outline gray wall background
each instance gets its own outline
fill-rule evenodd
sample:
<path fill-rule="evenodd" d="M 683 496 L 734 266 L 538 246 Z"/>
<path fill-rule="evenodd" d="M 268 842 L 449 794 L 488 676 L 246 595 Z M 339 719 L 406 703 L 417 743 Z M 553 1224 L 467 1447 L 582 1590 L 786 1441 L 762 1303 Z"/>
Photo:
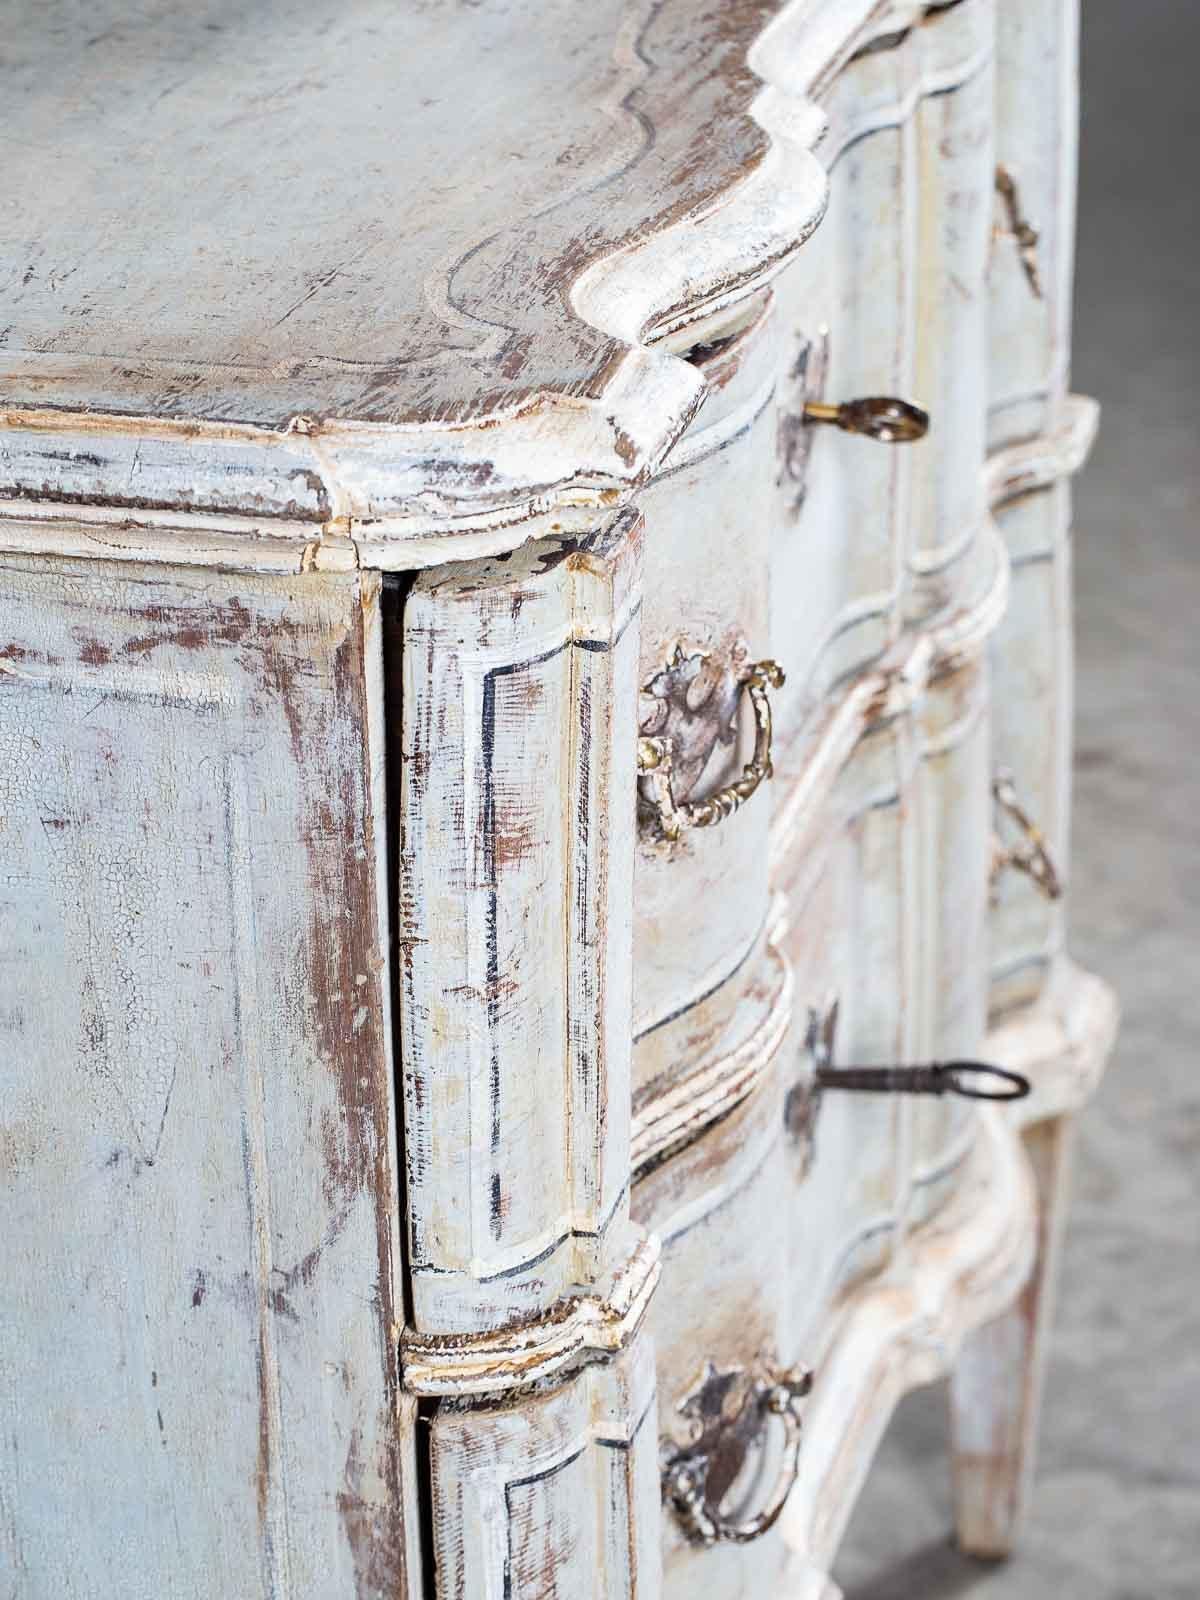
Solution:
<path fill-rule="evenodd" d="M 1083 91 L 1074 388 L 1100 398 L 1104 413 L 1099 443 L 1077 486 L 1075 542 L 1078 674 L 1075 830 L 1071 876 L 1073 947 L 1077 958 L 1118 985 L 1124 1024 L 1110 1075 L 1082 1125 L 1032 1514 L 1017 1556 L 1005 1564 L 982 1565 L 952 1547 L 944 1394 L 938 1389 L 913 1395 L 902 1405 L 852 1523 L 837 1576 L 851 1600 L 1196 1600 L 1200 1595 L 1200 523 L 1200 9 L 1190 0 L 1083 0 Z"/>

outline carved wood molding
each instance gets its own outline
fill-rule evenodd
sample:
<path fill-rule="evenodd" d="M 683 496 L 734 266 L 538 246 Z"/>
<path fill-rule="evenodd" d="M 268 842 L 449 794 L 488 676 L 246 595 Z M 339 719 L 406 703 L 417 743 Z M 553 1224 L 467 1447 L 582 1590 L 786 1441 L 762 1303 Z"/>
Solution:
<path fill-rule="evenodd" d="M 1087 459 L 1098 429 L 1100 409 L 1096 401 L 1086 396 L 1072 395 L 1064 402 L 1061 424 L 1057 430 L 997 451 L 987 460 L 986 475 L 989 503 L 996 507 L 1021 494 L 1046 487 L 1077 472 Z"/>
<path fill-rule="evenodd" d="M 1099 978 L 1060 957 L 1038 1001 L 996 1021 L 988 1038 L 989 1058 L 1008 1068 L 1016 1064 L 1032 1080 L 1032 1093 L 1011 1112 L 1018 1124 L 1029 1125 L 1049 1117 L 1078 1110 L 1089 1100 L 1101 1080 L 1118 1031 L 1119 1007 L 1114 991 Z"/>
<path fill-rule="evenodd" d="M 930 682 L 980 654 L 1003 617 L 1008 604 L 1010 569 L 1007 547 L 990 515 L 980 525 L 977 587 L 974 595 L 941 624 L 905 634 L 874 669 L 859 676 L 831 709 L 800 776 L 782 796 L 776 795 L 771 844 L 773 873 L 804 848 L 804 838 L 820 822 L 827 797 L 862 736 L 878 723 L 909 713 L 921 700 Z"/>
<path fill-rule="evenodd" d="M 798 849 L 798 838 L 814 815 L 861 736 L 870 726 L 912 708 L 931 679 L 979 653 L 1004 615 L 1008 604 L 1010 568 L 1006 545 L 993 517 L 988 516 L 979 529 L 981 579 L 973 598 L 941 624 L 906 635 L 873 671 L 859 676 L 828 716 L 802 776 L 782 798 L 777 796 L 772 835 L 773 867 Z M 1052 434 L 1042 435 L 992 454 L 985 467 L 986 501 L 994 509 L 1017 495 L 1047 487 L 1080 469 L 1092 447 L 1099 421 L 1099 405 L 1086 396 L 1070 396 L 1064 405 L 1062 426 Z"/>
<path fill-rule="evenodd" d="M 631 7 L 577 8 L 578 54 L 607 64 L 589 97 L 562 88 L 574 141 L 557 161 L 551 148 L 542 185 L 501 168 L 495 227 L 451 214 L 444 260 L 408 259 L 421 230 L 394 230 L 367 184 L 358 203 L 373 221 L 350 271 L 323 234 L 279 271 L 308 270 L 314 286 L 277 322 L 270 293 L 245 315 L 258 334 L 243 347 L 212 346 L 204 316 L 205 279 L 179 291 L 199 311 L 133 357 L 120 355 L 124 307 L 107 306 L 109 353 L 36 348 L 45 291 L 36 275 L 28 281 L 26 318 L 5 350 L 1 535 L 62 553 L 111 554 L 110 539 L 129 557 L 298 569 L 352 564 L 406 569 L 511 550 L 530 539 L 580 526 L 629 496 L 686 428 L 707 391 L 703 376 L 668 350 L 689 323 L 738 306 L 772 279 L 822 218 L 828 185 L 814 150 L 826 127 L 817 96 L 875 10 L 875 0 L 754 0 L 737 7 L 643 0 Z M 143 122 L 133 133 L 170 151 L 182 133 L 151 48 L 128 64 Z M 296 183 L 294 141 L 280 136 L 260 156 L 267 199 Z M 304 76 L 313 38 L 298 26 L 275 72 Z M 388 34 L 343 52 L 340 71 L 385 57 L 396 41 Z M 99 115 L 95 137 L 116 162 L 129 131 Z M 162 269 L 147 252 L 129 257 L 153 293 Z M 67 219 L 45 248 L 81 254 Z M 247 67 L 240 93 L 259 100 L 273 88 Z M 52 454 L 58 505 L 37 508 Z M 161 185 L 143 197 L 146 218 L 153 220 Z M 38 128 L 38 103 L 14 107 Z M 478 35 L 453 33 L 464 54 Z M 442 46 L 458 23 L 446 12 Z M 319 163 L 320 139 L 304 155 Z"/>
<path fill-rule="evenodd" d="M 881 1436 L 901 1395 L 949 1372 L 965 1336 L 1007 1308 L 1018 1294 L 1032 1261 L 1038 1226 L 1033 1180 L 1019 1134 L 1024 1125 L 1079 1108 L 1099 1084 L 1115 1037 L 1119 1012 L 1112 991 L 1097 978 L 1064 961 L 1041 1000 L 998 1024 L 987 1036 L 986 1057 L 1027 1075 L 1035 1085 L 1031 1096 L 1008 1109 L 982 1108 L 973 1145 L 953 1195 L 931 1220 L 908 1235 L 890 1271 L 850 1295 L 831 1317 L 825 1346 L 814 1360 L 820 1378 L 808 1403 L 798 1485 L 781 1521 L 792 1553 L 788 1582 L 798 1595 L 824 1595 L 837 1548 Z"/>
<path fill-rule="evenodd" d="M 793 981 L 790 967 L 776 945 L 768 943 L 765 958 L 773 973 L 773 992 L 765 1015 L 747 1037 L 731 1051 L 635 1108 L 632 1131 L 631 1162 L 634 1182 L 671 1154 L 691 1143 L 748 1098 L 766 1075 L 792 1021 Z"/>
<path fill-rule="evenodd" d="M 631 1343 L 660 1276 L 660 1248 L 657 1238 L 645 1236 L 638 1239 L 626 1260 L 588 1293 L 562 1298 L 545 1315 L 484 1333 L 423 1335 L 407 1328 L 400 1339 L 401 1378 L 407 1391 L 423 1397 L 493 1396 L 526 1389 L 566 1375 L 584 1362 L 619 1351 Z"/>

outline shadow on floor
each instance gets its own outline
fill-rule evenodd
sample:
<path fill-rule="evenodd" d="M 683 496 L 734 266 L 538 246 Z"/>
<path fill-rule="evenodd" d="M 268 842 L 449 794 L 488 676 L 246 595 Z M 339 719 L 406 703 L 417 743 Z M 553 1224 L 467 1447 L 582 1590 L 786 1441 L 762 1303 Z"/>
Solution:
<path fill-rule="evenodd" d="M 855 1588 L 854 1600 L 943 1600 L 952 1600 L 970 1593 L 983 1573 L 993 1569 L 994 1563 L 984 1562 L 964 1554 L 948 1538 L 926 1544 L 872 1580 Z"/>

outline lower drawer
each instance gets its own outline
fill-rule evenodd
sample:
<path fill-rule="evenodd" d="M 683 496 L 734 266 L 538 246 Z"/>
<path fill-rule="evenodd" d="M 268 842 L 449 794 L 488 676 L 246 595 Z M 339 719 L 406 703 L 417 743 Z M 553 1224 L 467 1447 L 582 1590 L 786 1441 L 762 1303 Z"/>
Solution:
<path fill-rule="evenodd" d="M 790 1082 L 796 1072 L 800 1043 L 793 1025 L 766 1035 L 769 1054 L 756 1064 L 756 1085 L 746 1099 L 689 1145 L 645 1174 L 633 1192 L 633 1213 L 662 1243 L 663 1276 L 646 1317 L 658 1367 L 661 1454 L 669 1488 L 671 1459 L 699 1446 L 703 1458 L 707 1433 L 715 1453 L 688 1468 L 696 1478 L 693 1510 L 703 1519 L 705 1506 L 733 1522 L 753 1519 L 787 1483 L 787 1427 L 762 1405 L 762 1391 L 782 1368 L 803 1355 L 796 1345 L 788 1256 L 790 1235 L 800 1215 L 797 1199 L 805 1168 L 805 1141 L 789 1134 L 785 1113 Z M 722 1541 L 706 1547 L 698 1542 L 695 1520 L 667 1494 L 663 1506 L 664 1595 L 682 1597 L 710 1591 L 725 1597 L 770 1594 L 783 1551 L 772 1531 L 748 1544 Z M 790 1009 L 790 981 L 775 998 Z"/>
<path fill-rule="evenodd" d="M 585 1367 L 565 1384 L 516 1398 L 506 1404 L 440 1403 L 428 1428 L 433 1511 L 432 1544 L 437 1600 L 637 1600 L 651 1600 L 658 1594 L 660 1497 L 654 1403 L 654 1364 L 648 1341 L 643 1334 L 617 1358 Z"/>

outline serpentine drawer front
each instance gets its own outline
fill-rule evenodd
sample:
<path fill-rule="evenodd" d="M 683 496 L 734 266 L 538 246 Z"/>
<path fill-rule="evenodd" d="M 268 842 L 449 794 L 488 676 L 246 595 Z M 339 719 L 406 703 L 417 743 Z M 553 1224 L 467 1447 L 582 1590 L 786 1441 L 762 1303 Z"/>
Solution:
<path fill-rule="evenodd" d="M 993 1556 L 1012 1547 L 1026 1491 L 1072 1119 L 1101 1074 L 1116 1024 L 1112 997 L 1064 952 L 1071 695 L 1069 482 L 1095 432 L 1096 407 L 1066 393 L 1072 241 L 1075 0 L 621 0 L 311 5 L 98 1 L 83 31 L 59 0 L 16 0 L 0 54 L 8 149 L 0 304 L 0 1227 L 6 1243 L 0 1493 L 16 1600 L 185 1594 L 198 1600 L 837 1600 L 830 1570 L 877 1441 L 905 1389 L 950 1374 L 959 1540 Z"/>

